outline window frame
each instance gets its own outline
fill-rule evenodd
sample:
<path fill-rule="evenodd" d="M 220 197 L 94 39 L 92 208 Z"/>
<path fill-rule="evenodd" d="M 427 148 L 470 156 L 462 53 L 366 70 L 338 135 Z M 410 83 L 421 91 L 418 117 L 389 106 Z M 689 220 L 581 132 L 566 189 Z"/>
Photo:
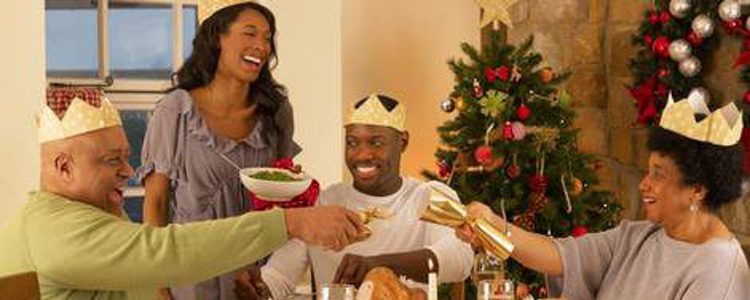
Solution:
<path fill-rule="evenodd" d="M 118 110 L 136 110 L 151 111 L 154 107 L 156 102 L 172 84 L 169 79 L 137 79 L 119 78 L 112 80 L 111 75 L 109 37 L 109 13 L 111 5 L 171 5 L 172 17 L 172 72 L 176 72 L 182 65 L 184 61 L 184 50 L 183 45 L 184 37 L 183 24 L 184 20 L 183 15 L 185 8 L 197 8 L 198 0 L 109 0 L 105 1 L 93 0 L 62 0 L 56 2 L 51 9 L 61 8 L 91 7 L 92 3 L 96 3 L 97 17 L 97 58 L 98 68 L 96 77 L 81 78 L 46 76 L 47 85 L 59 84 L 72 86 L 85 85 L 103 85 L 103 90 L 109 99 Z M 146 194 L 143 186 L 127 186 L 124 191 L 124 198 L 142 197 Z M 47 5 L 44 9 L 50 9 Z M 111 80 L 111 84 L 106 83 Z"/>
<path fill-rule="evenodd" d="M 183 22 L 183 8 L 197 7 L 198 0 L 112 0 L 104 1 L 90 0 L 97 4 L 97 77 L 93 78 L 47 77 L 47 84 L 82 85 L 103 84 L 111 74 L 109 40 L 109 17 L 110 5 L 171 5 L 172 13 L 172 72 L 176 71 L 181 67 L 184 60 L 184 52 L 183 43 L 184 39 Z M 167 79 L 138 79 L 118 78 L 103 89 L 114 103 L 123 97 L 113 97 L 117 93 L 156 93 L 161 94 L 171 86 L 171 81 Z M 92 2 L 79 0 L 67 0 L 55 5 L 56 8 L 71 7 L 78 7 Z M 124 103 L 134 102 L 122 99 Z M 143 96 L 138 98 L 143 101 Z M 150 101 L 155 102 L 156 98 Z M 130 97 L 126 94 L 125 98 Z"/>

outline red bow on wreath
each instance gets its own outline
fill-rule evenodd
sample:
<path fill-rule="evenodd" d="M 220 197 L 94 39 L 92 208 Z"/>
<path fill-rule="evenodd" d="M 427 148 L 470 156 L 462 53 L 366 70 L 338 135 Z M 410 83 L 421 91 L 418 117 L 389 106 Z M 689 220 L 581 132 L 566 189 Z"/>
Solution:
<path fill-rule="evenodd" d="M 657 96 L 665 92 L 665 87 L 658 83 L 658 79 L 655 77 L 651 77 L 643 82 L 643 83 L 629 89 L 631 96 L 637 100 L 637 106 L 638 112 L 637 123 L 646 124 L 657 120 L 658 114 L 657 102 L 658 98 Z"/>
<path fill-rule="evenodd" d="M 509 68 L 505 66 L 501 66 L 497 68 L 486 68 L 485 73 L 486 77 L 489 82 L 493 82 L 498 78 L 502 79 L 503 81 L 507 81 L 509 76 L 509 72 L 510 72 Z"/>

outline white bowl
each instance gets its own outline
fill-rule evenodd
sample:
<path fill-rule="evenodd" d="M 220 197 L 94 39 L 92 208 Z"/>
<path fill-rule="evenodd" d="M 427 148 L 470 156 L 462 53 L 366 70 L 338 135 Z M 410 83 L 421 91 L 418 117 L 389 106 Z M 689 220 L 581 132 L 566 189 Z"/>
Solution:
<path fill-rule="evenodd" d="M 303 193 L 311 184 L 312 178 L 304 172 L 300 173 L 294 173 L 286 169 L 274 168 L 265 168 L 259 167 L 257 168 L 244 168 L 239 171 L 240 175 L 241 181 L 245 187 L 256 195 L 264 200 L 281 202 L 289 200 Z M 258 179 L 250 176 L 263 171 L 279 172 L 286 173 L 299 181 L 273 181 Z"/>

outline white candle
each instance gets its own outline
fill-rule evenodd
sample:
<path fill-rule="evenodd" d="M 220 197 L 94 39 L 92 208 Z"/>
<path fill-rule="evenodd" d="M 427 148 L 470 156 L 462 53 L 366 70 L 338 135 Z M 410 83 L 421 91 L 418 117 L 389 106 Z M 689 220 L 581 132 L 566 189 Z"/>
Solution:
<path fill-rule="evenodd" d="M 428 276 L 428 300 L 438 300 L 438 286 L 437 275 L 434 271 L 434 264 L 431 258 L 428 261 L 428 267 L 429 271 Z"/>

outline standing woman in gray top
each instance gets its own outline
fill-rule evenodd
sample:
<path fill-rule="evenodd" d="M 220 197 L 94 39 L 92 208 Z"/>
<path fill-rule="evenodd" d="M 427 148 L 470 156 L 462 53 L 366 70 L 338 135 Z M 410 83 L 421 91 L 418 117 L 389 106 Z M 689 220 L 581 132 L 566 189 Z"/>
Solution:
<path fill-rule="evenodd" d="M 742 154 L 740 145 L 720 146 L 691 139 L 661 127 L 651 129 L 648 139 L 649 158 L 648 172 L 639 185 L 647 221 L 625 222 L 613 229 L 576 238 L 555 239 L 529 232 L 511 225 L 511 239 L 516 247 L 511 257 L 529 268 L 553 276 L 553 290 L 568 299 L 750 299 L 750 272 L 747 261 L 737 240 L 715 213 L 719 207 L 737 199 L 741 193 L 741 168 Z M 496 215 L 485 205 L 473 202 L 468 209 L 471 217 L 484 217 L 503 228 L 505 221 Z M 478 245 L 471 228 L 463 227 L 457 233 L 463 239 Z"/>
<path fill-rule="evenodd" d="M 283 87 L 274 80 L 270 70 L 276 61 L 276 29 L 274 16 L 267 8 L 251 1 L 202 1 L 199 5 L 210 2 L 220 8 L 206 16 L 201 16 L 203 7 L 199 7 L 200 28 L 193 42 L 193 52 L 175 76 L 176 86 L 157 103 L 148 127 L 142 150 L 142 164 L 135 176 L 145 184 L 144 222 L 156 226 L 236 216 L 248 211 L 248 196 L 238 177 L 238 168 L 268 166 L 276 159 L 295 156 L 302 149 L 292 140 L 293 130 L 292 110 Z M 236 299 L 233 291 L 235 274 L 227 274 L 193 286 L 174 287 L 160 291 L 163 299 L 191 300 Z"/>

